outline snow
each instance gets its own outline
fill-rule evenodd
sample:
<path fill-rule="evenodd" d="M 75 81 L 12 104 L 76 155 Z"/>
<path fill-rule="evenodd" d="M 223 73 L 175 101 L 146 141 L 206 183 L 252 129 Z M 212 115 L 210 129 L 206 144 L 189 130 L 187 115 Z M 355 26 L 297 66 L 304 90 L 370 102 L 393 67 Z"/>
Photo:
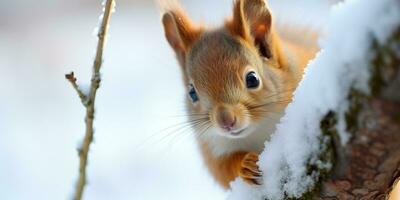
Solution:
<path fill-rule="evenodd" d="M 271 9 L 272 15 L 275 23 L 281 26 L 287 25 L 290 26 L 296 25 L 298 27 L 307 27 L 307 29 L 316 30 L 321 30 L 324 26 L 329 15 L 330 7 L 338 0 L 327 0 L 323 1 L 317 0 L 298 1 L 290 0 L 281 0 L 277 1 L 266 1 Z"/>
<path fill-rule="evenodd" d="M 112 16 L 108 43 L 105 49 L 101 88 L 98 93 L 95 124 L 95 139 L 89 155 L 88 182 L 85 199 L 107 200 L 146 199 L 224 199 L 227 195 L 214 181 L 207 171 L 201 159 L 195 142 L 189 131 L 164 128 L 186 121 L 183 117 L 170 117 L 184 114 L 183 91 L 179 69 L 172 51 L 165 40 L 157 8 L 150 0 L 138 1 L 118 0 L 118 11 Z M 84 135 L 84 110 L 75 92 L 64 78 L 64 74 L 74 70 L 78 83 L 86 92 L 90 80 L 93 58 L 97 39 L 90 34 L 98 23 L 97 15 L 102 8 L 98 0 L 83 1 L 77 0 L 66 1 L 56 0 L 51 1 L 15 0 L 11 1 L 0 1 L 0 72 L 0 192 L 0 198 L 10 200 L 30 199 L 37 200 L 70 199 L 77 176 L 78 159 L 76 150 Z M 181 0 L 194 20 L 221 24 L 224 17 L 230 15 L 232 0 L 221 1 L 209 0 L 199 1 Z M 297 20 L 302 13 L 291 0 L 270 0 L 269 3 L 277 16 L 290 14 L 290 20 Z M 265 194 L 264 186 L 255 189 L 236 180 L 231 198 L 242 199 L 256 198 Z M 300 2 L 302 8 L 314 9 L 318 16 L 318 25 L 322 24 L 328 13 L 325 1 L 309 0 Z M 385 30 L 390 27 L 391 19 L 388 13 L 388 18 L 382 17 L 380 26 Z M 284 149 L 271 159 L 286 162 L 282 153 L 288 152 Z M 277 179 L 283 175 L 277 165 L 275 170 Z M 263 163 L 262 168 L 273 167 Z M 384 41 L 384 31 L 379 33 Z M 292 162 L 301 162 L 291 157 Z M 374 22 L 379 19 L 370 19 Z"/>
<path fill-rule="evenodd" d="M 152 199 L 225 199 L 226 193 L 215 182 L 208 172 L 201 159 L 197 146 L 190 132 L 184 130 L 176 131 L 183 126 L 166 129 L 166 127 L 186 121 L 184 117 L 170 117 L 184 114 L 183 91 L 179 69 L 173 53 L 164 37 L 158 10 L 152 1 L 140 1 L 118 0 L 118 11 L 112 17 L 102 69 L 102 81 L 97 98 L 94 142 L 89 153 L 88 184 L 85 193 L 85 199 L 107 200 Z M 0 2 L 0 99 L 0 198 L 10 200 L 41 200 L 70 199 L 76 182 L 78 166 L 77 148 L 82 140 L 84 132 L 84 109 L 71 85 L 64 79 L 64 74 L 74 70 L 78 83 L 84 91 L 88 92 L 97 38 L 92 36 L 97 34 L 98 29 L 92 30 L 99 22 L 97 17 L 102 8 L 98 0 L 83 1 L 79 0 L 64 1 L 60 0 L 15 0 Z M 232 0 L 217 1 L 213 0 L 196 1 L 190 0 L 181 0 L 196 22 L 203 20 L 208 23 L 222 24 L 224 17 L 231 14 Z"/>
<path fill-rule="evenodd" d="M 90 149 L 88 172 L 88 185 L 85 192 L 85 199 L 107 200 L 152 199 L 185 199 L 192 194 L 194 199 L 224 199 L 225 193 L 208 174 L 199 154 L 197 146 L 189 130 L 177 132 L 176 128 L 160 131 L 172 125 L 186 121 L 185 117 L 172 117 L 184 114 L 183 91 L 179 69 L 174 55 L 164 37 L 158 11 L 152 1 L 120 1 L 116 13 L 112 15 L 109 38 L 104 54 L 104 62 L 102 68 L 102 83 L 97 94 L 94 142 Z M 84 133 L 84 109 L 76 93 L 63 75 L 74 70 L 80 86 L 86 88 L 90 81 L 95 48 L 97 43 L 97 38 L 91 35 L 93 27 L 98 25 L 98 16 L 102 8 L 99 1 L 72 1 L 42 1 L 41 8 L 27 9 L 24 5 L 18 8 L 5 17 L 0 17 L 0 81 L 0 185 L 0 199 L 13 200 L 42 200 L 71 199 L 77 178 L 79 161 L 76 150 L 82 140 Z M 8 3 L 1 2 L 0 11 L 14 9 L 15 0 Z M 182 172 L 191 172 L 190 178 Z M 74 8 L 71 4 L 78 4 Z M 27 1 L 21 1 L 22 5 Z"/>
<path fill-rule="evenodd" d="M 335 6 L 332 10 L 327 27 L 328 36 L 321 41 L 321 48 L 323 49 L 313 61 L 309 63 L 303 79 L 294 94 L 293 102 L 287 107 L 285 115 L 277 126 L 276 131 L 270 141 L 265 142 L 265 150 L 260 156 L 259 166 L 263 173 L 263 185 L 259 187 L 252 187 L 237 179 L 231 184 L 232 190 L 229 199 L 282 199 L 286 196 L 291 197 L 299 197 L 305 192 L 312 188 L 316 181 L 319 174 L 315 173 L 307 176 L 306 165 L 318 163 L 322 168 L 330 168 L 331 164 L 318 161 L 318 155 L 321 150 L 320 140 L 321 136 L 320 121 L 329 111 L 336 111 L 339 116 L 339 135 L 343 143 L 347 141 L 349 136 L 345 131 L 344 113 L 347 103 L 347 95 L 352 87 L 368 93 L 369 63 L 372 54 L 371 45 L 372 40 L 377 39 L 380 43 L 385 42 L 388 37 L 400 23 L 400 5 L 397 0 L 381 0 L 377 1 L 357 0 L 350 0 Z"/>

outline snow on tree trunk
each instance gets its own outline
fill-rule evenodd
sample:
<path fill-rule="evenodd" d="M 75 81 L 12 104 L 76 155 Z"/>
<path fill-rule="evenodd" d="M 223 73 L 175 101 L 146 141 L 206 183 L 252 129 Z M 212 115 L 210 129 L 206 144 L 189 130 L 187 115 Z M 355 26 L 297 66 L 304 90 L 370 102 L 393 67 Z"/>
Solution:
<path fill-rule="evenodd" d="M 336 199 L 384 199 L 396 179 L 400 174 L 400 0 L 353 0 L 340 4 L 333 9 L 328 28 L 328 37 L 321 42 L 322 51 L 309 65 L 302 81 L 295 92 L 294 97 L 271 140 L 265 143 L 265 150 L 260 156 L 259 166 L 263 173 L 263 185 L 256 187 L 247 185 L 238 178 L 231 184 L 232 190 L 229 199 Z"/>

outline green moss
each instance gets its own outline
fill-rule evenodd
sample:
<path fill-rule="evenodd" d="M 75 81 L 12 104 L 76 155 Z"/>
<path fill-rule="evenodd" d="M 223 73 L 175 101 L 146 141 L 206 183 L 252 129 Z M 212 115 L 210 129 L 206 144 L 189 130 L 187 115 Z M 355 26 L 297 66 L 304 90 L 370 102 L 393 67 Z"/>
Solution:
<path fill-rule="evenodd" d="M 398 114 L 394 117 L 396 121 L 400 123 L 400 113 L 396 113 Z"/>
<path fill-rule="evenodd" d="M 334 138 L 338 138 L 338 133 L 336 128 L 337 122 L 337 116 L 335 112 L 330 111 L 324 118 L 320 123 L 320 128 L 322 132 L 322 136 L 324 141 L 322 141 L 322 144 L 324 144 L 326 149 L 319 155 L 319 159 L 324 163 L 330 163 L 334 164 L 336 159 L 335 150 Z M 325 168 L 320 171 L 321 178 L 326 178 L 329 174 L 331 170 Z"/>
<path fill-rule="evenodd" d="M 321 137 L 319 138 L 321 146 L 321 150 L 318 156 L 318 160 L 323 164 L 331 163 L 334 164 L 336 156 L 335 153 L 334 141 L 333 138 L 338 137 L 336 126 L 337 122 L 337 115 L 333 112 L 329 112 L 320 123 L 320 127 L 322 132 Z M 317 164 L 311 164 L 311 159 L 307 162 L 310 163 L 307 167 L 307 171 L 308 175 L 316 174 L 318 176 L 317 181 L 319 183 L 324 179 L 328 177 L 333 167 L 329 168 L 323 167 Z M 299 198 L 293 198 L 285 197 L 286 200 L 312 200 L 315 193 L 319 193 L 321 186 L 322 185 L 318 184 L 306 192 Z"/>
<path fill-rule="evenodd" d="M 353 89 L 352 89 L 348 97 L 349 107 L 347 111 L 346 111 L 344 115 L 346 124 L 346 130 L 350 133 L 355 133 L 359 128 L 358 116 L 360 111 L 361 111 L 362 105 L 361 103 L 363 98 L 369 98 L 368 96 L 357 90 Z"/>
<path fill-rule="evenodd" d="M 383 45 L 379 45 L 377 41 L 374 41 L 371 49 L 373 49 L 375 55 L 371 61 L 371 77 L 369 81 L 369 85 L 371 93 L 367 94 L 355 89 L 351 90 L 348 96 L 349 103 L 349 107 L 345 114 L 346 127 L 347 131 L 354 134 L 361 126 L 358 120 L 360 111 L 363 109 L 363 103 L 374 97 L 381 95 L 383 88 L 388 84 L 387 71 L 391 72 L 399 70 L 400 64 L 400 59 L 399 52 L 396 53 L 400 46 L 400 29 Z M 335 141 L 339 141 L 338 132 L 336 128 L 337 122 L 337 114 L 331 110 L 323 119 L 320 123 L 320 128 L 322 133 L 320 138 L 321 144 L 321 151 L 317 158 L 323 163 L 331 163 L 334 165 L 336 160 L 335 147 Z M 292 198 L 286 197 L 285 200 L 310 200 L 315 199 L 317 193 L 319 194 L 321 187 L 321 182 L 325 179 L 329 177 L 331 170 L 327 168 L 322 168 L 315 164 L 309 164 L 307 167 L 308 175 L 314 174 L 318 175 L 317 184 L 299 198 Z M 396 118 L 400 123 L 400 112 Z M 311 158 L 308 162 L 311 163 Z M 332 166 L 333 169 L 336 166 Z"/>
<path fill-rule="evenodd" d="M 375 39 L 372 45 L 376 52 L 374 58 L 372 59 L 371 72 L 371 77 L 369 81 L 369 84 L 372 96 L 378 96 L 381 94 L 382 88 L 387 85 L 387 81 L 385 78 L 385 71 L 392 71 L 399 70 L 400 58 L 397 54 L 398 49 L 400 44 L 400 27 L 386 43 L 385 45 L 380 45 Z"/>
<path fill-rule="evenodd" d="M 361 100 L 368 99 L 378 96 L 381 94 L 383 88 L 387 85 L 387 81 L 385 78 L 384 72 L 389 70 L 390 71 L 398 70 L 400 63 L 399 56 L 396 56 L 396 49 L 392 47 L 400 45 L 400 28 L 388 41 L 385 45 L 381 46 L 378 44 L 377 40 L 373 40 L 372 44 L 372 48 L 375 52 L 373 59 L 371 61 L 371 65 L 370 69 L 371 73 L 371 77 L 369 83 L 371 94 L 366 94 L 356 89 L 352 89 L 350 93 L 348 98 L 350 106 L 345 114 L 346 128 L 349 133 L 355 133 L 359 128 L 358 115 L 362 107 Z M 399 115 L 399 122 L 400 120 L 400 113 Z"/>

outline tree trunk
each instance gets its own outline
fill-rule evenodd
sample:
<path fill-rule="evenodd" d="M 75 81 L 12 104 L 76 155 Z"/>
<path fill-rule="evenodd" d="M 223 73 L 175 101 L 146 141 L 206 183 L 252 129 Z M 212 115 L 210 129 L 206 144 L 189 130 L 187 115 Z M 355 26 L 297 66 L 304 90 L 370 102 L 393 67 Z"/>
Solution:
<path fill-rule="evenodd" d="M 400 176 L 400 29 L 388 42 L 386 45 L 375 45 L 376 54 L 372 62 L 372 70 L 373 74 L 370 83 L 372 94 L 364 94 L 358 91 L 353 91 L 349 96 L 351 104 L 346 116 L 346 120 L 348 125 L 347 130 L 352 133 L 352 139 L 343 147 L 338 140 L 334 140 L 336 160 L 332 173 L 323 181 L 318 191 L 314 193 L 313 199 L 338 199 L 342 200 L 351 199 L 360 199 L 364 200 L 371 199 L 386 199 L 396 181 Z"/>

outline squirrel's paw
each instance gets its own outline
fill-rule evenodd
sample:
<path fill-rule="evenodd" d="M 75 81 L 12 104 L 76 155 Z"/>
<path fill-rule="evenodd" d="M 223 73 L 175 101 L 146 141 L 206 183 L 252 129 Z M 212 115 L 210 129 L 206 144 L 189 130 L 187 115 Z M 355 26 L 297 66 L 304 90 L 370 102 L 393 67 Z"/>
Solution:
<path fill-rule="evenodd" d="M 257 164 L 256 164 L 258 160 L 258 154 L 253 152 L 251 152 L 246 154 L 241 163 L 241 168 L 239 172 L 239 176 L 246 182 L 253 185 L 261 185 L 262 183 L 262 173 L 259 169 Z"/>

